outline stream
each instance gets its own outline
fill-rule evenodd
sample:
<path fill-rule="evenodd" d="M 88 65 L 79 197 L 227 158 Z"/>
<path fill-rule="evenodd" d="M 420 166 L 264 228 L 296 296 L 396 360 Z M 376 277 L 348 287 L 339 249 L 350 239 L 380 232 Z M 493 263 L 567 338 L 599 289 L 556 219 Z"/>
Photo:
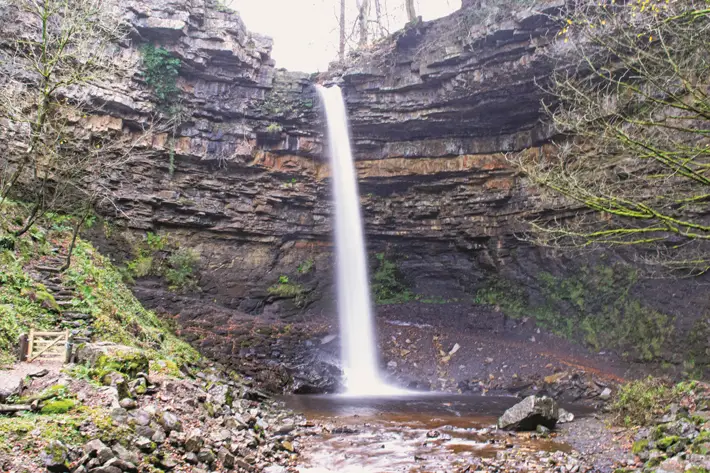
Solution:
<path fill-rule="evenodd" d="M 431 394 L 416 394 L 383 398 L 373 397 L 360 398 L 345 396 L 291 396 L 284 398 L 287 407 L 304 415 L 320 432 L 301 440 L 299 471 L 303 473 L 357 473 L 466 471 L 473 465 L 507 465 L 515 463 L 515 458 L 526 458 L 525 462 L 540 460 L 541 466 L 555 458 L 563 459 L 574 450 L 568 445 L 552 438 L 538 438 L 537 434 L 513 434 L 495 429 L 496 418 L 521 399 L 511 397 L 495 397 Z M 590 410 L 579 406 L 565 406 L 580 417 Z"/>

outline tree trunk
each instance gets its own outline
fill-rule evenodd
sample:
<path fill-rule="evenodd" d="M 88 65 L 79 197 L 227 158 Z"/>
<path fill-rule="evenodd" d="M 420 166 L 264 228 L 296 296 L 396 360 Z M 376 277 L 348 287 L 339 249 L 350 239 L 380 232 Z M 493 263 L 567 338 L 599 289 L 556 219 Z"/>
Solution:
<path fill-rule="evenodd" d="M 76 224 L 73 230 L 72 239 L 68 251 L 65 263 L 59 270 L 59 272 L 63 272 L 70 268 L 73 251 L 75 247 L 77 238 L 81 228 L 88 217 L 89 213 L 87 210 L 84 214 Z"/>
<path fill-rule="evenodd" d="M 413 23 L 417 21 L 416 8 L 415 10 L 414 0 L 405 0 L 408 19 L 408 22 Z"/>
<path fill-rule="evenodd" d="M 20 229 L 14 232 L 14 237 L 19 237 L 23 235 L 30 230 L 36 221 L 40 218 L 43 213 L 41 210 L 41 200 L 36 203 L 26 221 L 24 226 Z"/>
<path fill-rule="evenodd" d="M 375 0 L 376 20 L 379 30 L 379 34 L 383 37 L 387 35 L 387 31 L 383 24 L 383 18 L 382 13 L 381 0 Z"/>
<path fill-rule="evenodd" d="M 368 40 L 368 23 L 370 0 L 360 0 L 359 5 L 358 3 L 359 8 L 358 21 L 360 33 L 359 38 L 359 45 L 361 48 L 367 46 Z"/>
<path fill-rule="evenodd" d="M 340 0 L 340 9 L 339 26 L 340 30 L 339 47 L 339 56 L 340 62 L 344 64 L 345 60 L 346 36 L 346 26 L 345 13 L 346 9 L 345 0 Z"/>

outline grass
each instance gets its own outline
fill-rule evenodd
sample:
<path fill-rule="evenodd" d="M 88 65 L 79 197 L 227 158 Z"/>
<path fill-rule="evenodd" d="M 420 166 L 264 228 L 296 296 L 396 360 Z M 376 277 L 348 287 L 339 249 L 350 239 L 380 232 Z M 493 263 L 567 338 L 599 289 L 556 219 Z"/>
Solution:
<path fill-rule="evenodd" d="M 152 363 L 163 360 L 163 365 L 172 368 L 183 363 L 197 360 L 199 356 L 195 350 L 172 333 L 167 322 L 163 321 L 153 312 L 145 309 L 124 283 L 120 272 L 88 242 L 79 238 L 70 267 L 61 277 L 66 286 L 75 286 L 78 297 L 72 300 L 70 311 L 93 314 L 95 332 L 104 340 L 143 349 Z M 64 217 L 51 215 L 38 224 L 32 233 L 14 241 L 14 249 L 0 250 L 0 364 L 9 364 L 15 360 L 15 349 L 19 335 L 32 329 L 47 330 L 61 328 L 56 310 L 45 296 L 46 288 L 32 279 L 26 271 L 42 257 L 52 254 L 52 249 L 67 245 L 71 235 L 71 228 Z M 25 211 L 19 203 L 6 202 L 0 210 L 9 220 Z M 11 237 L 7 230 L 0 230 L 0 240 Z"/>
<path fill-rule="evenodd" d="M 685 382 L 673 386 L 656 378 L 650 377 L 646 379 L 629 382 L 621 387 L 611 407 L 614 423 L 630 426 L 639 426 L 651 425 L 657 417 L 664 414 L 672 402 L 678 402 L 682 397 L 692 396 L 697 384 L 693 382 Z"/>

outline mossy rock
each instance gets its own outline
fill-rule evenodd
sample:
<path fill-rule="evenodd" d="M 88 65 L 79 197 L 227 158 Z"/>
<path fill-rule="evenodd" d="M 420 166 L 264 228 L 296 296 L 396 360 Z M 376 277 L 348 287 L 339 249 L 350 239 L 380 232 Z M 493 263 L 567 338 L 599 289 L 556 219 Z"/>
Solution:
<path fill-rule="evenodd" d="M 670 436 L 664 437 L 655 442 L 658 449 L 674 454 L 679 453 L 684 449 L 687 442 L 687 440 L 678 436 Z"/>
<path fill-rule="evenodd" d="M 637 441 L 633 444 L 632 451 L 633 454 L 637 455 L 647 450 L 649 444 L 649 440 L 645 439 L 644 439 Z"/>
<path fill-rule="evenodd" d="M 40 411 L 41 414 L 45 415 L 60 414 L 64 414 L 68 412 L 76 407 L 78 403 L 76 400 L 70 399 L 62 399 L 50 401 L 44 404 Z"/>
<path fill-rule="evenodd" d="M 97 358 L 94 364 L 94 369 L 99 379 L 106 374 L 112 372 L 117 372 L 123 374 L 131 379 L 135 378 L 140 372 L 149 373 L 149 361 L 145 354 L 137 350 L 135 351 L 125 351 L 112 354 L 102 355 Z"/>
<path fill-rule="evenodd" d="M 79 362 L 86 363 L 92 367 L 92 377 L 100 380 L 110 373 L 115 372 L 122 374 L 128 378 L 133 379 L 140 373 L 149 373 L 150 366 L 148 358 L 144 351 L 127 346 L 104 342 L 99 343 L 87 344 L 79 348 L 77 356 Z"/>

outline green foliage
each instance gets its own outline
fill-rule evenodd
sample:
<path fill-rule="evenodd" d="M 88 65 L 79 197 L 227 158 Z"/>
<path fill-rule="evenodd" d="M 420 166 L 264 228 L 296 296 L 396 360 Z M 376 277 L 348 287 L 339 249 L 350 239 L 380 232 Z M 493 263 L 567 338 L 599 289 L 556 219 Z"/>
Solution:
<path fill-rule="evenodd" d="M 384 253 L 378 253 L 376 256 L 378 262 L 378 266 L 372 276 L 372 290 L 376 304 L 395 304 L 408 302 L 414 300 L 415 296 L 413 292 L 402 282 L 396 263 L 387 259 Z"/>
<path fill-rule="evenodd" d="M 633 455 L 637 455 L 641 453 L 646 450 L 649 444 L 649 440 L 647 439 L 643 439 L 633 443 L 632 450 Z"/>
<path fill-rule="evenodd" d="M 216 0 L 216 2 L 215 7 L 217 11 L 227 13 L 233 13 L 236 11 L 224 3 L 224 0 Z"/>
<path fill-rule="evenodd" d="M 113 372 L 121 373 L 132 379 L 136 377 L 138 373 L 149 373 L 149 361 L 146 355 L 141 351 L 137 350 L 134 352 L 127 352 L 113 353 L 109 355 L 102 355 L 95 360 L 92 373 L 92 378 L 100 380 L 106 375 Z"/>
<path fill-rule="evenodd" d="M 281 275 L 277 283 L 268 288 L 268 293 L 273 296 L 285 299 L 293 299 L 294 303 L 297 307 L 303 307 L 306 302 L 306 289 L 300 284 L 294 283 L 290 281 L 289 277 L 285 275 Z"/>
<path fill-rule="evenodd" d="M 664 413 L 672 402 L 677 402 L 679 397 L 690 394 L 696 388 L 696 383 L 681 383 L 675 386 L 671 386 L 656 378 L 648 377 L 647 379 L 634 381 L 621 386 L 611 407 L 615 422 L 623 424 L 627 426 L 646 425 L 653 423 L 656 417 Z M 657 438 L 662 437 L 662 431 L 658 431 Z"/>
<path fill-rule="evenodd" d="M 270 134 L 278 134 L 282 132 L 283 128 L 280 124 L 276 123 L 271 123 L 266 127 L 266 132 Z"/>
<path fill-rule="evenodd" d="M 189 290 L 197 288 L 197 281 L 195 277 L 199 262 L 199 256 L 194 250 L 181 248 L 170 255 L 167 259 L 167 265 L 163 272 L 164 276 L 172 290 L 181 291 Z"/>
<path fill-rule="evenodd" d="M 0 366 L 10 364 L 16 359 L 15 350 L 20 335 L 28 332 L 32 328 L 39 330 L 49 330 L 55 327 L 57 318 L 55 311 L 56 303 L 52 304 L 47 301 L 54 301 L 42 285 L 35 283 L 23 269 L 24 257 L 8 250 L 0 251 Z"/>
<path fill-rule="evenodd" d="M 171 290 L 178 292 L 198 289 L 197 271 L 199 266 L 200 256 L 194 250 L 179 248 L 166 237 L 154 233 L 148 232 L 143 240 L 134 247 L 135 258 L 126 265 L 124 272 L 124 279 L 128 282 L 132 282 L 133 278 L 140 278 L 150 276 L 159 276 L 165 278 Z"/>
<path fill-rule="evenodd" d="M 581 340 L 596 350 L 605 348 L 631 350 L 644 360 L 652 360 L 661 355 L 664 346 L 673 332 L 673 319 L 667 315 L 648 308 L 629 294 L 637 280 L 636 272 L 625 267 L 596 265 L 592 267 L 584 267 L 568 278 L 557 278 L 547 272 L 539 274 L 537 280 L 542 298 L 541 302 L 531 303 L 524 287 L 508 280 L 493 279 L 477 292 L 476 302 L 498 306 L 511 318 L 533 317 L 537 324 L 565 338 Z"/>
<path fill-rule="evenodd" d="M 151 86 L 161 106 L 169 108 L 174 106 L 180 95 L 180 90 L 177 86 L 177 80 L 181 67 L 181 63 L 180 59 L 172 57 L 171 53 L 163 47 L 156 47 L 152 44 L 148 44 L 141 49 L 143 57 L 143 73 L 146 83 Z"/>
<path fill-rule="evenodd" d="M 308 259 L 300 264 L 297 269 L 297 271 L 301 274 L 307 274 L 311 272 L 313 270 L 315 263 L 313 259 Z"/>

